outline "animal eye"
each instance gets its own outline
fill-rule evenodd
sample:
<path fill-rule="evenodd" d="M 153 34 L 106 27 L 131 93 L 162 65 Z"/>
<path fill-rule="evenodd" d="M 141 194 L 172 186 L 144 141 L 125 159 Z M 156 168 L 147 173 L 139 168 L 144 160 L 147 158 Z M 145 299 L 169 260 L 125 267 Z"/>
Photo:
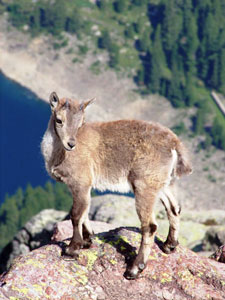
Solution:
<path fill-rule="evenodd" d="M 62 124 L 62 120 L 57 118 L 56 117 L 56 121 L 58 124 Z"/>

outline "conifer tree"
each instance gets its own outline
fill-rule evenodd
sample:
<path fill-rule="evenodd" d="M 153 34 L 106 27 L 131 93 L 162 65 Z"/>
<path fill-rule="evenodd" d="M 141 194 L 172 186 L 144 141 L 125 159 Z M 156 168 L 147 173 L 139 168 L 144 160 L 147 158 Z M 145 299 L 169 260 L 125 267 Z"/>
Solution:
<path fill-rule="evenodd" d="M 182 19 L 181 14 L 179 11 L 175 2 L 175 0 L 165 0 L 164 3 L 163 17 L 162 24 L 162 37 L 164 48 L 168 53 L 168 55 L 169 55 L 176 43 L 178 39 L 180 33 L 182 29 Z"/>
<path fill-rule="evenodd" d="M 24 194 L 24 205 L 20 213 L 20 223 L 21 225 L 28 221 L 32 216 L 38 212 L 38 201 L 36 201 L 35 192 L 30 184 L 28 184 Z"/>
<path fill-rule="evenodd" d="M 198 135 L 203 133 L 204 131 L 204 114 L 202 110 L 200 109 L 199 108 L 195 117 L 194 116 L 193 125 L 193 129 L 196 135 L 197 133 Z"/>
<path fill-rule="evenodd" d="M 103 0 L 97 0 L 96 3 L 99 8 L 103 11 L 105 11 L 109 9 L 112 9 L 112 5 L 111 1 Z"/>
<path fill-rule="evenodd" d="M 53 35 L 57 35 L 60 33 L 65 29 L 66 29 L 66 15 L 65 4 L 62 2 L 64 1 L 56 0 L 54 4 L 55 5 L 45 5 L 45 10 L 44 8 L 45 14 L 45 25 L 51 34 L 52 33 Z"/>
<path fill-rule="evenodd" d="M 76 9 L 77 8 L 73 9 L 71 16 L 67 16 L 65 23 L 65 30 L 71 33 L 76 33 L 77 35 L 81 29 L 83 25 L 83 21 L 81 16 L 78 10 Z"/>
<path fill-rule="evenodd" d="M 15 194 L 16 204 L 19 211 L 23 206 L 24 196 L 24 194 L 22 188 L 18 188 Z"/>
<path fill-rule="evenodd" d="M 110 57 L 109 64 L 110 67 L 115 68 L 119 63 L 119 47 L 115 44 L 111 44 L 108 50 L 109 50 Z"/>
<path fill-rule="evenodd" d="M 72 205 L 72 197 L 67 188 L 66 185 L 60 183 L 56 183 L 55 186 L 55 209 L 60 210 L 64 210 L 69 211 Z"/>
<path fill-rule="evenodd" d="M 39 6 L 35 6 L 35 7 L 32 14 L 31 15 L 29 19 L 29 25 L 31 29 L 33 35 L 35 35 L 39 33 L 41 29 L 40 18 L 41 20 L 40 12 L 40 8 Z"/>
<path fill-rule="evenodd" d="M 131 38 L 133 38 L 135 33 L 134 31 L 134 27 L 133 24 L 129 24 L 127 28 L 126 28 L 124 33 L 126 37 Z"/>
<path fill-rule="evenodd" d="M 55 206 L 55 198 L 53 185 L 49 180 L 45 185 L 45 190 L 46 196 L 45 200 L 47 205 L 47 207 L 52 208 L 56 207 Z"/>
<path fill-rule="evenodd" d="M 219 88 L 221 92 L 225 94 L 225 48 L 223 48 L 222 50 L 221 48 L 220 55 L 220 62 L 219 79 Z"/>
<path fill-rule="evenodd" d="M 145 72 L 143 67 L 142 67 L 138 70 L 136 80 L 139 85 L 144 85 L 145 81 Z"/>
<path fill-rule="evenodd" d="M 221 134 L 223 131 L 223 127 L 217 118 L 214 118 L 214 121 L 211 129 L 211 133 L 213 141 L 213 144 L 218 147 L 220 147 L 222 143 L 221 142 Z"/>
<path fill-rule="evenodd" d="M 125 11 L 128 7 L 128 0 L 117 0 L 114 4 L 115 10 L 116 12 L 121 13 Z"/>
<path fill-rule="evenodd" d="M 140 51 L 145 51 L 145 52 L 150 49 L 150 34 L 148 30 L 145 30 L 141 36 L 141 38 L 139 40 L 139 47 Z"/>
<path fill-rule="evenodd" d="M 208 84 L 214 88 L 216 88 L 216 90 L 219 86 L 219 71 L 220 65 L 219 67 L 220 61 L 220 59 L 218 54 L 215 54 L 213 58 L 210 60 L 209 64 L 210 68 L 209 69 L 208 80 Z"/>
<path fill-rule="evenodd" d="M 197 99 L 195 99 L 194 86 L 195 86 L 193 78 L 193 76 L 190 71 L 186 75 L 186 82 L 184 90 L 184 94 L 186 105 L 191 107 L 192 106 L 197 102 Z"/>
<path fill-rule="evenodd" d="M 161 86 L 163 78 L 164 71 L 166 67 L 166 61 L 164 52 L 162 47 L 161 36 L 161 27 L 162 26 L 158 25 L 156 31 L 154 39 L 153 46 L 151 52 L 149 69 L 150 77 L 149 87 L 151 91 L 155 93 L 159 93 L 160 91 Z"/>
<path fill-rule="evenodd" d="M 112 43 L 111 40 L 109 33 L 107 30 L 104 30 L 101 37 L 99 39 L 98 44 L 99 48 L 106 49 L 110 49 Z"/>
<path fill-rule="evenodd" d="M 8 233 L 9 235 L 13 235 L 16 231 L 18 227 L 19 219 L 19 212 L 17 207 L 16 198 L 17 197 L 13 196 L 9 198 L 8 197 L 7 205 L 5 209 L 6 218 L 5 223 L 7 224 L 8 228 Z"/>
<path fill-rule="evenodd" d="M 193 16 L 192 9 L 192 1 L 190 0 L 184 0 L 184 4 L 183 13 L 184 14 L 183 21 L 183 35 L 181 45 L 183 52 L 185 71 L 191 73 L 192 77 L 196 75 L 196 54 L 199 43 L 197 32 L 197 26 L 195 17 Z"/>

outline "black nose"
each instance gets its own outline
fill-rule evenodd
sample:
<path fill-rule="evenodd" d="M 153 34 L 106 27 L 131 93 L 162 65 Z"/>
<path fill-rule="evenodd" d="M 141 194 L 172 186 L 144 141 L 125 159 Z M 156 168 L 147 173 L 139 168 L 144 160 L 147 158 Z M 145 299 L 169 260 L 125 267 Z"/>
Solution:
<path fill-rule="evenodd" d="M 72 150 L 75 146 L 75 142 L 71 141 L 70 142 L 69 140 L 68 145 Z"/>

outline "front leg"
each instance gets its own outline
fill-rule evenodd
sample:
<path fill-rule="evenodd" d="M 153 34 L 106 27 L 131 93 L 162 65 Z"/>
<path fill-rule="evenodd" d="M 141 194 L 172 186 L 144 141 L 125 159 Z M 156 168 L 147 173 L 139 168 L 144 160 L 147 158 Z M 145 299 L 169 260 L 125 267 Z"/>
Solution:
<path fill-rule="evenodd" d="M 71 219 L 73 227 L 73 235 L 70 244 L 66 249 L 64 254 L 75 257 L 77 256 L 77 250 L 84 248 L 89 248 L 91 244 L 91 238 L 90 238 L 93 233 L 89 223 L 88 216 L 89 209 L 90 205 L 90 193 L 91 187 L 81 187 L 78 189 L 72 189 L 73 201 L 73 205 L 71 211 Z"/>

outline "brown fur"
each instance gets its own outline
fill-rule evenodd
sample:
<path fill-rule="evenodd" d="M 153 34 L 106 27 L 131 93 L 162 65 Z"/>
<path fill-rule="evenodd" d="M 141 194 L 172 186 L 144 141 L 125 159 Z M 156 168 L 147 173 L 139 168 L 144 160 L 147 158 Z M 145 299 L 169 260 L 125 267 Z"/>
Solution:
<path fill-rule="evenodd" d="M 52 177 L 67 184 L 71 191 L 74 199 L 71 215 L 73 226 L 73 236 L 70 244 L 65 254 L 75 256 L 79 248 L 90 246 L 90 239 L 87 233 L 92 234 L 88 218 L 88 212 L 90 204 L 90 195 L 91 187 L 102 189 L 109 189 L 121 191 L 128 191 L 129 185 L 135 194 L 137 212 L 141 222 L 142 232 L 142 242 L 136 259 L 131 267 L 126 270 L 126 278 L 136 278 L 145 267 L 157 228 L 153 209 L 156 198 L 161 198 L 166 209 L 170 223 L 170 231 L 164 247 L 166 252 L 174 249 L 177 244 L 177 237 L 179 226 L 179 215 L 180 209 L 175 199 L 172 189 L 172 184 L 177 176 L 191 172 L 191 166 L 184 147 L 176 135 L 170 130 L 157 123 L 132 120 L 124 120 L 108 122 L 84 123 L 84 110 L 93 100 L 82 103 L 65 98 L 60 100 L 56 94 L 52 93 L 50 97 L 50 102 L 52 109 L 52 116 L 42 143 L 42 151 L 45 158 L 46 168 Z"/>

